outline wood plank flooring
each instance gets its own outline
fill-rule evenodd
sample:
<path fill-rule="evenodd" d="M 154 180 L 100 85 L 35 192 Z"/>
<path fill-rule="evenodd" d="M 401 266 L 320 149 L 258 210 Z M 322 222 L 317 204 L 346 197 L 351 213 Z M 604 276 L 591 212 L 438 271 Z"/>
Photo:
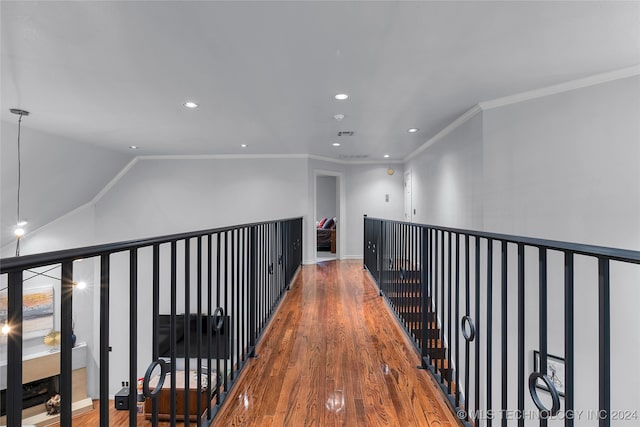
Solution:
<path fill-rule="evenodd" d="M 459 425 L 437 385 L 427 372 L 416 368 L 420 363 L 419 355 L 397 323 L 362 266 L 362 260 L 326 262 L 303 267 L 257 348 L 258 357 L 250 361 L 212 425 L 217 426 L 367 426 L 455 426 Z M 90 414 L 74 419 L 74 426 L 98 426 L 97 410 Z M 128 426 L 126 412 L 111 411 L 111 426 Z M 151 425 L 140 418 L 138 425 Z"/>

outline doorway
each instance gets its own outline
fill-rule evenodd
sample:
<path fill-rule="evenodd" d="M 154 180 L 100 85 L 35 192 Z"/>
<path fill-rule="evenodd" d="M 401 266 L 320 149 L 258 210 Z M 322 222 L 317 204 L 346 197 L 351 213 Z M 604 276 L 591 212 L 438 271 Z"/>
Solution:
<path fill-rule="evenodd" d="M 406 170 L 404 176 L 404 220 L 408 222 L 413 222 L 413 217 L 414 213 L 412 203 L 412 177 L 411 170 Z"/>
<path fill-rule="evenodd" d="M 314 236 L 316 255 L 316 262 L 322 262 L 340 259 L 340 236 L 342 232 L 342 225 L 340 219 L 340 190 L 341 176 L 335 173 L 316 171 L 315 174 L 314 224 L 315 228 L 314 232 Z"/>

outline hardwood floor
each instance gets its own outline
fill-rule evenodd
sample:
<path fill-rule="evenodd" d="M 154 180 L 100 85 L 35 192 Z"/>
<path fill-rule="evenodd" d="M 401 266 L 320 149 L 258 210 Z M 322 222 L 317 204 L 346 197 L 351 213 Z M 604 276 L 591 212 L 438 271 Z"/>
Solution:
<path fill-rule="evenodd" d="M 428 373 L 415 367 L 421 362 L 419 356 L 397 324 L 358 260 L 329 262 L 305 266 L 273 321 L 267 334 L 257 349 L 259 357 L 250 364 L 215 420 L 214 426 L 379 426 L 458 426 L 457 421 Z"/>
<path fill-rule="evenodd" d="M 419 355 L 398 325 L 359 261 L 336 261 L 304 266 L 257 348 L 258 357 L 250 361 L 212 425 L 217 426 L 403 426 L 459 426 L 457 421 L 430 375 L 416 366 L 420 364 Z M 97 411 L 74 420 L 74 426 L 98 426 Z M 127 413 L 112 411 L 111 426 L 127 426 Z M 139 425 L 151 425 L 139 418 Z"/>

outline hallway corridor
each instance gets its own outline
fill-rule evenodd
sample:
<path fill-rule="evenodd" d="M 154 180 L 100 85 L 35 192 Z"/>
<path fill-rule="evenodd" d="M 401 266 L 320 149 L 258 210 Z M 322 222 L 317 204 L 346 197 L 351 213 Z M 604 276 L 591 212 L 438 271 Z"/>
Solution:
<path fill-rule="evenodd" d="M 214 422 L 214 426 L 400 426 L 458 426 L 457 422 L 428 373 L 416 368 L 420 363 L 419 355 L 400 328 L 363 268 L 361 260 L 327 262 L 303 267 L 257 348 L 258 358 L 251 361 Z"/>

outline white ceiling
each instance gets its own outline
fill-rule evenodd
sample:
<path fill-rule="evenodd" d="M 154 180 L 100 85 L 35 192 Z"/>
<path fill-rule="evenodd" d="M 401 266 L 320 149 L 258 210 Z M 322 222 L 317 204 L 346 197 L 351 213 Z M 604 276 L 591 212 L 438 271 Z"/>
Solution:
<path fill-rule="evenodd" d="M 273 154 L 306 153 L 329 157 L 368 155 L 374 161 L 389 153 L 392 159 L 402 159 L 476 103 L 640 63 L 640 2 L 392 2 L 372 1 L 333 2 L 105 1 L 1 1 L 1 119 L 16 121 L 7 109 L 17 107 L 32 111 L 22 126 L 61 137 L 123 151 L 132 144 L 142 147 L 134 154 Z M 355 130 L 355 137 L 340 137 L 343 147 L 333 147 L 338 130 Z M 197 110 L 187 110 L 181 105 L 188 98 L 201 104 Z M 340 102 L 332 97 L 339 92 L 351 94 L 351 100 Z M 340 124 L 331 117 L 339 112 L 347 116 Z M 407 134 L 408 127 L 421 128 L 417 134 Z"/>

